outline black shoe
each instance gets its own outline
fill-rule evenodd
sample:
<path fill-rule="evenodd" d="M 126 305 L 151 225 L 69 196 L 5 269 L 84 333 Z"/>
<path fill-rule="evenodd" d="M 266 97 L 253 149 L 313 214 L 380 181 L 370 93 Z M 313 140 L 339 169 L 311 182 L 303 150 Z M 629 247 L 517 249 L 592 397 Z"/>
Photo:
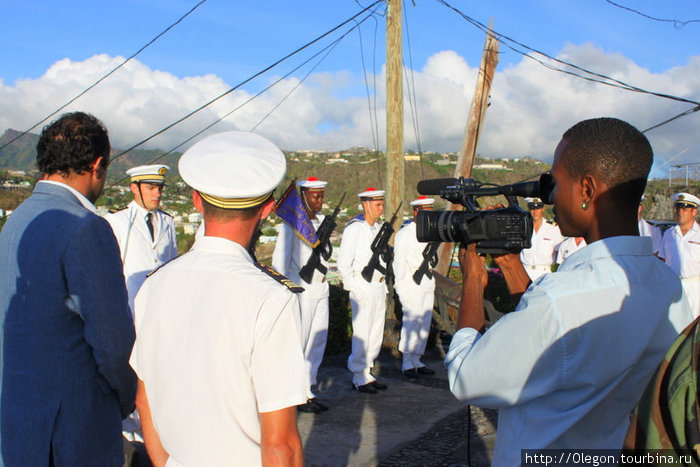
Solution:
<path fill-rule="evenodd" d="M 371 382 L 360 386 L 353 384 L 353 388 L 360 393 L 375 394 L 377 393 L 377 391 Z"/>
<path fill-rule="evenodd" d="M 412 368 L 412 369 L 402 371 L 403 376 L 408 379 L 417 379 L 420 377 L 416 368 Z"/>
<path fill-rule="evenodd" d="M 374 389 L 379 390 L 384 390 L 388 389 L 388 386 L 375 380 L 374 382 L 369 383 Z"/>
<path fill-rule="evenodd" d="M 317 414 L 321 413 L 321 409 L 311 402 L 311 400 L 309 400 L 304 404 L 302 404 L 297 406 L 297 410 L 300 412 L 307 413 L 312 413 Z"/>
<path fill-rule="evenodd" d="M 320 409 L 322 411 L 326 411 L 330 408 L 327 405 L 319 401 L 315 398 L 313 398 L 308 400 L 308 402 L 314 405 Z"/>
<path fill-rule="evenodd" d="M 435 375 L 435 371 L 425 366 L 421 367 L 419 367 L 416 369 L 418 374 L 423 375 Z"/>

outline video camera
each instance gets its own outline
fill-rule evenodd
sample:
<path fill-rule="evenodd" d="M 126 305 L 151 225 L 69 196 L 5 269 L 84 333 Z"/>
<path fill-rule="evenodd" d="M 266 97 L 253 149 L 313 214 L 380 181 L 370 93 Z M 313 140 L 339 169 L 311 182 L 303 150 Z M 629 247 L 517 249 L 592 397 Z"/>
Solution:
<path fill-rule="evenodd" d="M 418 242 L 461 242 L 465 244 L 476 243 L 477 252 L 495 254 L 516 253 L 531 246 L 533 224 L 531 214 L 519 207 L 516 196 L 527 197 L 540 197 L 546 204 L 551 204 L 551 193 L 554 187 L 554 181 L 549 172 L 541 175 L 539 180 L 500 186 L 482 183 L 476 180 L 462 177 L 425 180 L 418 182 L 417 190 L 421 195 L 440 195 L 443 199 L 465 207 L 465 211 L 419 211 L 416 220 Z M 476 197 L 504 195 L 508 201 L 508 207 L 490 210 L 480 210 Z"/>

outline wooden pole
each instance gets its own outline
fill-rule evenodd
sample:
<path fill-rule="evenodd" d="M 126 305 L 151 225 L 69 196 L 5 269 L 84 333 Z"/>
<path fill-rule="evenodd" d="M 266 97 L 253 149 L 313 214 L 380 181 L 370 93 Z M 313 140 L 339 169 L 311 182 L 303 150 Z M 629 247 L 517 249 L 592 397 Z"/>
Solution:
<path fill-rule="evenodd" d="M 490 89 L 498 62 L 498 41 L 489 33 L 485 42 L 479 73 L 462 144 L 454 174 L 454 177 L 470 177 L 480 134 L 488 105 Z M 442 243 L 438 254 L 439 262 L 435 269 L 442 275 L 447 275 L 450 266 L 454 244 L 450 243 Z M 449 203 L 446 209 L 451 210 L 463 209 L 462 205 Z M 491 19 L 489 26 L 491 32 L 493 20 Z"/>
<path fill-rule="evenodd" d="M 387 101 L 386 105 L 387 145 L 387 162 L 385 208 L 385 215 L 388 219 L 399 205 L 403 198 L 404 190 L 404 161 L 403 156 L 404 140 L 403 89 L 402 28 L 402 0 L 387 0 L 388 9 L 386 23 L 386 89 Z M 402 224 L 402 217 L 400 212 L 393 229 L 395 229 Z"/>
<path fill-rule="evenodd" d="M 387 167 L 386 174 L 385 215 L 388 221 L 402 200 L 404 192 L 404 177 L 403 140 L 404 136 L 403 101 L 402 14 L 402 0 L 387 0 L 386 31 L 386 93 L 387 97 L 386 108 Z M 387 302 L 384 343 L 395 352 L 398 348 L 398 322 L 394 308 L 393 287 L 390 286 Z M 400 211 L 393 227 L 396 232 L 404 219 Z"/>

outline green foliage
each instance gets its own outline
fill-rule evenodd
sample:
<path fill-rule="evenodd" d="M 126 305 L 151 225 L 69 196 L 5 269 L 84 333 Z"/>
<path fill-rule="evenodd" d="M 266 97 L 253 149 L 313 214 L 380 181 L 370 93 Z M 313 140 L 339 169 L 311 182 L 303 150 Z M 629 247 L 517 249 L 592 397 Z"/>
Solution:
<path fill-rule="evenodd" d="M 262 228 L 262 235 L 267 236 L 277 236 L 278 233 L 277 230 L 273 227 Z"/>
<path fill-rule="evenodd" d="M 177 243 L 177 248 L 178 254 L 183 254 L 190 250 L 193 244 L 196 236 L 192 234 L 186 235 L 181 227 L 176 229 Z"/>

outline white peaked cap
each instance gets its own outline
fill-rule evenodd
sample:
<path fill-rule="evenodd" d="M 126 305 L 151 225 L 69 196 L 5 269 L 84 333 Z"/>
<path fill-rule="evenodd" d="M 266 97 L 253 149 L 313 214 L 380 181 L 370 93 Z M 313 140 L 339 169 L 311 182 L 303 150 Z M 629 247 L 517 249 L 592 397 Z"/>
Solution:
<path fill-rule="evenodd" d="M 417 198 L 417 199 L 410 202 L 410 206 L 418 206 L 433 205 L 435 202 L 435 200 L 431 198 L 427 198 L 427 197 L 422 195 Z"/>
<path fill-rule="evenodd" d="M 146 165 L 134 167 L 126 171 L 126 174 L 131 177 L 131 182 L 141 182 L 157 184 L 165 184 L 165 176 L 170 169 L 167 165 L 159 164 L 155 164 L 153 165 Z"/>
<path fill-rule="evenodd" d="M 692 204 L 696 206 L 700 205 L 700 199 L 692 194 L 686 193 L 677 193 L 673 195 L 673 200 L 675 204 L 680 202 L 685 203 Z"/>
<path fill-rule="evenodd" d="M 216 206 L 229 209 L 241 209 L 258 205 L 266 201 L 282 180 L 286 171 L 286 160 L 284 154 L 275 144 L 263 137 L 249 132 L 229 131 L 210 136 L 196 143 L 183 154 L 179 161 L 178 167 L 181 176 L 186 183 L 201 194 L 203 199 Z"/>
<path fill-rule="evenodd" d="M 529 204 L 534 203 L 539 203 L 544 204 L 542 200 L 540 198 L 536 197 L 528 197 L 524 198 L 524 201 Z"/>
<path fill-rule="evenodd" d="M 385 194 L 385 190 L 378 190 L 374 188 L 371 187 L 369 188 L 357 195 L 361 198 L 383 198 Z"/>

